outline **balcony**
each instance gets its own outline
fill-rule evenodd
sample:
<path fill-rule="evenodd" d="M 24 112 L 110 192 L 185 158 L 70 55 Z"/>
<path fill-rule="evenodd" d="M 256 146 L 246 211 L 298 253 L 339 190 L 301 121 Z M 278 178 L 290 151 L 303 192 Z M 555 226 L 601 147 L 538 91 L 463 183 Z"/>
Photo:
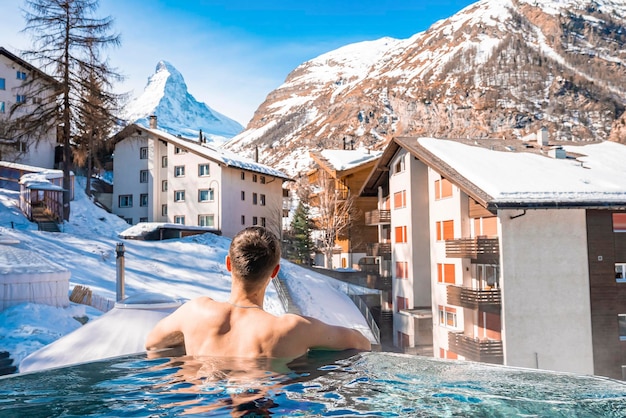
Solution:
<path fill-rule="evenodd" d="M 486 289 L 482 290 L 452 285 L 447 285 L 447 303 L 453 305 L 476 310 L 477 309 L 488 312 L 499 312 L 501 307 L 501 294 L 500 289 Z"/>
<path fill-rule="evenodd" d="M 368 243 L 366 252 L 367 256 L 374 256 L 372 257 L 380 256 L 385 259 L 389 259 L 391 255 L 391 243 Z"/>
<path fill-rule="evenodd" d="M 502 341 L 498 340 L 479 339 L 467 336 L 460 332 L 448 332 L 448 340 L 449 350 L 464 357 L 468 360 L 497 364 L 503 364 L 503 348 Z"/>
<path fill-rule="evenodd" d="M 463 239 L 447 240 L 445 241 L 446 249 L 446 257 L 451 258 L 469 258 L 474 263 L 497 264 L 499 261 L 499 244 L 497 238 L 461 238 Z"/>
<path fill-rule="evenodd" d="M 372 211 L 365 212 L 365 224 L 369 226 L 373 226 L 385 224 L 390 224 L 391 220 L 391 214 L 390 210 L 376 210 Z"/>

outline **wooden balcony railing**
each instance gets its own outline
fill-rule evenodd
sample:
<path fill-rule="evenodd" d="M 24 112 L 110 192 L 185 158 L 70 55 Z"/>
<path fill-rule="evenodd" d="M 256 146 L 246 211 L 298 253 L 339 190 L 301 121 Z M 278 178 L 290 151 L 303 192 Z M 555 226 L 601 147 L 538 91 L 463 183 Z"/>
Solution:
<path fill-rule="evenodd" d="M 466 360 L 498 364 L 503 364 L 503 345 L 501 340 L 496 340 L 480 339 L 467 336 L 460 332 L 448 332 L 448 340 L 449 350 L 459 355 L 464 356 Z"/>
<path fill-rule="evenodd" d="M 365 212 L 365 225 L 372 226 L 384 224 L 390 224 L 391 220 L 391 214 L 390 210 L 376 210 Z"/>
<path fill-rule="evenodd" d="M 366 252 L 367 256 L 372 256 L 377 257 L 375 256 L 391 257 L 391 243 L 368 243 Z"/>
<path fill-rule="evenodd" d="M 499 288 L 481 290 L 464 287 L 451 285 L 447 285 L 447 303 L 453 305 L 471 309 L 479 309 L 490 312 L 496 312 L 500 311 L 501 305 L 501 293 Z"/>
<path fill-rule="evenodd" d="M 475 263 L 486 263 L 497 264 L 499 261 L 499 244 L 497 238 L 462 238 L 464 239 L 446 240 L 446 256 L 450 258 L 469 258 Z"/>

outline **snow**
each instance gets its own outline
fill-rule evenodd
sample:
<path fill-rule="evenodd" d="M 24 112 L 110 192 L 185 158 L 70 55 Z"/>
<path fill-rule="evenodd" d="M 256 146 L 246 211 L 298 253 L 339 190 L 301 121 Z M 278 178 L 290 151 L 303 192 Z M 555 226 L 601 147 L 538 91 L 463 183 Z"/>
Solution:
<path fill-rule="evenodd" d="M 382 155 L 382 151 L 372 151 L 365 148 L 361 148 L 354 150 L 324 150 L 319 153 L 327 160 L 334 170 L 339 171 L 349 170 L 349 169 L 354 168 L 376 159 Z"/>
<path fill-rule="evenodd" d="M 71 205 L 71 219 L 63 225 L 63 233 L 50 233 L 38 231 L 36 225 L 27 221 L 18 209 L 19 193 L 0 188 L 0 242 L 15 243 L 0 245 L 1 252 L 5 247 L 27 249 L 71 272 L 70 289 L 77 285 L 87 286 L 97 295 L 114 300 L 116 283 L 116 244 L 123 241 L 125 248 L 125 286 L 127 296 L 147 292 L 156 293 L 183 300 L 205 295 L 221 301 L 227 300 L 230 289 L 230 276 L 223 263 L 231 240 L 210 233 L 179 239 L 160 241 L 121 240 L 118 234 L 128 228 L 128 224 L 118 217 L 95 206 L 84 193 L 84 178 L 78 177 L 75 190 L 76 196 Z M 75 317 L 86 317 L 90 322 L 98 320 L 102 313 L 90 307 L 73 303 L 67 308 L 27 303 L 12 307 L 0 312 L 0 349 L 9 352 L 17 365 L 28 355 L 81 327 Z M 286 282 L 293 299 L 303 314 L 313 316 L 325 322 L 359 329 L 373 340 L 372 334 L 360 312 L 345 293 L 347 284 L 282 260 L 281 276 Z M 270 284 L 267 290 L 264 306 L 267 311 L 276 315 L 284 313 L 275 288 Z"/>
<path fill-rule="evenodd" d="M 609 141 L 583 146 L 571 145 L 562 147 L 569 153 L 583 154 L 576 159 L 555 159 L 543 155 L 526 152 L 511 152 L 497 151 L 477 146 L 468 145 L 453 141 L 430 138 L 420 138 L 418 143 L 447 163 L 463 176 L 494 198 L 494 202 L 512 202 L 539 203 L 543 202 L 580 203 L 598 202 L 615 203 L 626 202 L 626 146 Z"/>

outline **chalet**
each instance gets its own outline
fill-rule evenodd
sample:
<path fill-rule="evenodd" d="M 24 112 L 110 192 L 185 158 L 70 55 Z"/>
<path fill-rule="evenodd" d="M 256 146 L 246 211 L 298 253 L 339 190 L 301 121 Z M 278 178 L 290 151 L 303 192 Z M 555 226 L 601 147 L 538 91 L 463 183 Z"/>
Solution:
<path fill-rule="evenodd" d="M 312 218 L 315 220 L 324 199 L 320 199 L 322 195 L 332 189 L 337 197 L 332 197 L 339 206 L 349 199 L 354 198 L 353 206 L 354 212 L 351 222 L 345 230 L 339 232 L 336 237 L 332 263 L 332 267 L 350 268 L 357 267 L 360 260 L 368 254 L 367 243 L 377 242 L 377 229 L 365 224 L 365 213 L 376 208 L 377 200 L 370 196 L 359 196 L 359 192 L 369 173 L 376 163 L 381 153 L 365 149 L 345 150 L 334 150 L 312 151 L 310 155 L 314 163 L 314 168 L 308 172 L 309 184 L 313 185 L 312 206 L 319 209 L 312 212 Z M 317 265 L 331 265 L 321 258 L 315 261 Z M 324 186 L 325 181 L 331 183 Z"/>
<path fill-rule="evenodd" d="M 455 358 L 517 366 L 625 378 L 626 364 L 626 168 L 626 146 L 609 142 L 562 146 L 562 153 L 551 153 L 549 144 L 501 140 L 444 140 L 429 138 L 393 138 L 360 192 L 363 196 L 377 196 L 380 204 L 391 199 L 390 220 L 393 266 L 394 344 L 409 350 L 432 343 L 435 357 Z M 424 319 L 428 310 L 432 319 L 431 330 Z"/>
<path fill-rule="evenodd" d="M 124 218 L 130 225 L 142 222 L 157 222 L 213 228 L 224 236 L 231 237 L 244 227 L 256 225 L 265 226 L 280 236 L 283 212 L 283 183 L 291 179 L 280 171 L 202 142 L 189 140 L 174 136 L 158 129 L 156 116 L 151 116 L 149 129 L 133 123 L 115 136 L 114 165 L 114 178 L 112 212 Z"/>
<path fill-rule="evenodd" d="M 55 168 L 55 150 L 57 146 L 56 131 L 48 132 L 37 138 L 31 138 L 15 139 L 8 129 L 10 122 L 9 115 L 11 108 L 14 104 L 21 103 L 33 104 L 40 103 L 47 98 L 38 96 L 33 97 L 23 88 L 26 80 L 34 76 L 41 82 L 52 86 L 56 85 L 56 81 L 51 77 L 27 62 L 0 46 L 0 160 L 45 168 Z M 28 112 L 30 107 L 26 106 L 18 112 Z M 50 95 L 54 94 L 50 88 Z M 14 115 L 14 118 L 20 115 Z"/>

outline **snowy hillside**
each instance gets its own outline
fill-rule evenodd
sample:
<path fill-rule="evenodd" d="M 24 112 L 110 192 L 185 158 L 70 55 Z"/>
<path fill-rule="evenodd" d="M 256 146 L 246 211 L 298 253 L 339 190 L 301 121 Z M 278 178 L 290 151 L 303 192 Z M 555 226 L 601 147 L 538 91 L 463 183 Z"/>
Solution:
<path fill-rule="evenodd" d="M 71 221 L 64 224 L 62 233 L 39 232 L 36 225 L 27 221 L 18 209 L 19 193 L 0 189 L 0 249 L 8 245 L 1 242 L 20 242 L 12 246 L 31 251 L 71 272 L 70 288 L 79 285 L 87 286 L 97 295 L 114 300 L 116 289 L 116 243 L 123 242 L 125 246 L 125 279 L 127 296 L 145 292 L 152 292 L 183 299 L 206 295 L 222 301 L 227 299 L 230 289 L 230 276 L 223 263 L 230 243 L 229 239 L 211 234 L 199 235 L 182 239 L 152 242 L 119 239 L 118 234 L 129 227 L 122 219 L 93 205 L 83 192 L 85 179 L 81 177 L 76 185 L 76 198 L 71 205 Z M 8 351 L 17 363 L 27 355 L 79 327 L 80 323 L 72 318 L 86 316 L 92 320 L 100 315 L 94 308 L 73 304 L 66 309 L 34 304 L 21 304 L 0 312 L 0 351 Z M 372 336 L 366 323 L 359 311 L 346 294 L 346 284 L 282 260 L 281 271 L 293 300 L 303 314 L 315 317 L 332 324 L 339 324 L 359 329 L 366 335 Z M 264 304 L 267 311 L 280 316 L 284 311 L 274 288 L 270 283 Z M 20 266 L 11 266 L 15 271 Z"/>
<path fill-rule="evenodd" d="M 303 63 L 290 73 L 283 85 L 270 93 L 245 131 L 226 143 L 225 147 L 240 153 L 259 146 L 261 161 L 294 175 L 306 169 L 308 149 L 341 148 L 343 138 L 353 141 L 357 146 L 382 147 L 392 136 L 424 136 L 444 138 L 520 138 L 543 127 L 547 128 L 552 139 L 559 141 L 626 140 L 610 133 L 626 123 L 623 116 L 626 105 L 626 53 L 626 2 L 619 0 L 482 0 L 435 24 L 427 30 L 404 40 L 387 38 L 348 45 Z"/>
<path fill-rule="evenodd" d="M 142 94 L 130 103 L 124 113 L 123 118 L 130 123 L 135 122 L 144 126 L 149 126 L 148 117 L 153 114 L 157 116 L 159 128 L 173 135 L 179 135 L 186 138 L 197 139 L 201 130 L 208 141 L 218 145 L 241 132 L 243 128 L 239 123 L 212 109 L 205 104 L 197 101 L 188 91 L 187 86 L 181 73 L 171 64 L 165 61 L 161 61 L 157 64 L 155 72 L 150 78 Z"/>

